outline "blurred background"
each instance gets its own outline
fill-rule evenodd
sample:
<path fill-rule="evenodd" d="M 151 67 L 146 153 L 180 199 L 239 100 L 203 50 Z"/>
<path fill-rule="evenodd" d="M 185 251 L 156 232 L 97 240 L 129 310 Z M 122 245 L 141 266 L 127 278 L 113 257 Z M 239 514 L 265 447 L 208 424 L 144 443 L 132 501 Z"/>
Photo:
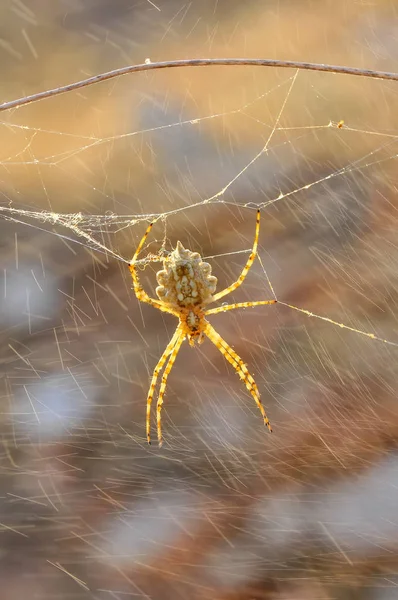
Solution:
<path fill-rule="evenodd" d="M 145 445 L 145 404 L 151 373 L 174 331 L 177 320 L 135 300 L 127 265 L 48 217 L 48 213 L 83 213 L 79 228 L 121 257 L 130 258 L 146 227 L 145 213 L 166 214 L 155 226 L 143 254 L 173 248 L 178 240 L 210 259 L 221 290 L 239 275 L 253 241 L 256 207 L 283 196 L 263 211 L 259 257 L 242 287 L 226 299 L 232 302 L 272 298 L 265 270 L 279 299 L 398 343 L 397 152 L 397 83 L 320 73 L 246 67 L 208 67 L 135 74 L 0 114 L 0 204 L 29 212 L 0 222 L 1 264 L 0 291 L 1 358 L 0 505 L 1 599 L 60 599 L 325 600 L 391 600 L 398 597 L 398 440 L 397 349 L 278 305 L 216 315 L 210 321 L 242 357 L 255 377 L 275 433 L 268 435 L 255 404 L 225 359 L 209 341 L 193 349 L 184 343 L 169 379 L 163 412 L 164 447 Z M 0 3 L 1 102 L 134 63 L 198 57 L 256 57 L 320 62 L 383 70 L 397 70 L 396 1 L 371 3 L 336 0 L 257 1 L 95 0 L 11 0 Z M 156 263 L 141 272 L 142 283 L 154 295 Z M 272 132 L 268 148 L 239 176 L 264 147 Z M 215 203 L 202 203 L 225 189 Z"/>

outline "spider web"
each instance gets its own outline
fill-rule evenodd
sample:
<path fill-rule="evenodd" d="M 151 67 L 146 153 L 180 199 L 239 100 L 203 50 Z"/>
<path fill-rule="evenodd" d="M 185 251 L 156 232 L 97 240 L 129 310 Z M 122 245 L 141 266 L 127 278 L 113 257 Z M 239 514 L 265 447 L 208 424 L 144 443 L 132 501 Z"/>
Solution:
<path fill-rule="evenodd" d="M 33 145 L 37 134 L 72 137 L 81 143 L 83 136 L 21 125 L 4 121 L 2 125 L 10 129 L 25 132 L 27 137 L 26 144 L 18 155 L 5 158 L 0 164 L 5 168 L 36 165 L 61 168 L 64 163 L 77 158 L 82 161 L 81 155 L 100 146 L 112 145 L 139 135 L 140 137 L 174 128 L 193 127 L 210 120 L 242 115 L 261 123 L 258 118 L 247 113 L 251 107 L 265 100 L 269 95 L 278 90 L 287 90 L 272 126 L 266 127 L 265 142 L 254 156 L 250 158 L 224 186 L 213 194 L 203 199 L 161 212 L 122 215 L 107 211 L 107 214 L 61 213 L 45 210 L 35 211 L 7 206 L 0 206 L 0 211 L 4 219 L 17 223 L 22 223 L 36 229 L 44 229 L 33 223 L 37 221 L 54 226 L 61 226 L 75 234 L 74 238 L 61 233 L 54 233 L 62 239 L 79 244 L 123 262 L 128 263 L 127 259 L 113 249 L 112 237 L 121 232 L 132 228 L 143 221 L 147 222 L 160 220 L 164 221 L 180 213 L 210 204 L 220 204 L 231 205 L 244 209 L 266 209 L 279 202 L 286 201 L 317 186 L 324 185 L 333 180 L 358 173 L 363 174 L 368 170 L 393 161 L 397 158 L 396 145 L 397 137 L 394 133 L 364 130 L 347 126 L 342 119 L 338 122 L 330 120 L 327 124 L 283 127 L 280 123 L 299 71 L 283 83 L 238 108 L 193 119 L 185 120 L 104 138 L 83 135 L 84 145 L 54 154 L 38 157 L 34 153 Z M 276 154 L 286 146 L 292 146 L 293 142 L 288 139 L 274 145 L 273 140 L 277 133 L 299 132 L 299 138 L 325 129 L 336 130 L 340 136 L 342 131 L 376 136 L 384 141 L 349 164 L 286 192 L 281 191 L 275 196 L 263 201 L 240 202 L 239 200 L 225 199 L 229 191 L 233 192 L 233 187 L 260 159 L 264 159 L 268 154 Z M 141 261 L 144 266 L 149 262 L 161 261 L 165 253 L 164 243 L 159 253 Z M 391 345 L 398 345 L 398 342 L 390 341 L 380 338 L 373 333 L 361 332 L 370 337 Z M 333 322 L 326 316 L 318 316 L 302 308 L 304 314 Z M 27 153 L 31 156 L 30 160 L 14 160 Z M 263 267 L 271 292 L 276 295 L 272 285 Z M 46 187 L 43 180 L 43 189 L 50 203 Z M 299 307 L 289 306 L 293 309 L 300 311 Z M 42 180 L 42 168 L 38 169 Z M 339 323 L 339 327 L 344 327 L 344 323 Z M 102 193 L 109 200 L 109 195 Z M 107 244 L 103 238 L 108 237 Z"/>
<path fill-rule="evenodd" d="M 128 554 L 144 573 L 149 558 L 147 522 L 157 518 L 161 532 L 155 542 L 162 548 L 172 537 L 170 521 L 190 538 L 190 529 L 205 523 L 227 550 L 207 552 L 208 569 L 221 588 L 260 578 L 265 560 L 272 577 L 281 570 L 286 582 L 303 571 L 327 589 L 330 568 L 334 585 L 344 585 L 350 578 L 350 569 L 363 551 L 371 562 L 377 539 L 394 552 L 394 513 L 388 501 L 378 497 L 361 508 L 354 519 L 349 512 L 378 483 L 384 487 L 397 470 L 386 449 L 396 438 L 397 269 L 396 222 L 397 137 L 389 114 L 372 110 L 383 99 L 391 111 L 396 92 L 394 86 L 383 82 L 349 82 L 343 92 L 366 98 L 366 111 L 354 113 L 345 97 L 337 106 L 330 75 L 286 73 L 269 76 L 266 86 L 255 77 L 248 93 L 244 85 L 229 107 L 216 95 L 208 101 L 211 111 L 189 94 L 164 99 L 165 78 L 130 95 L 131 112 L 110 124 L 106 118 L 119 102 L 118 94 L 99 91 L 88 94 L 86 117 L 96 107 L 101 118 L 72 120 L 68 127 L 41 125 L 46 112 L 13 112 L 0 123 L 5 142 L 1 151 L 3 236 L 12 241 L 4 251 L 3 308 L 5 354 L 4 400 L 10 403 L 11 426 L 4 429 L 5 458 L 18 473 L 17 448 L 34 449 L 38 453 L 23 465 L 30 477 L 38 468 L 40 443 L 50 449 L 45 459 L 49 477 L 39 476 L 30 493 L 8 495 L 16 501 L 39 502 L 59 512 L 66 499 L 64 480 L 83 468 L 79 456 L 100 466 L 83 466 L 90 476 L 78 493 L 89 493 L 119 513 L 108 532 L 82 518 L 81 531 L 66 534 L 94 554 L 81 563 L 106 560 L 131 590 L 141 595 L 141 576 L 130 579 L 124 570 Z M 264 438 L 261 420 L 240 382 L 206 344 L 192 352 L 183 349 L 169 378 L 163 425 L 167 454 L 149 454 L 144 442 L 145 400 L 150 375 L 176 324 L 133 298 L 127 265 L 149 221 L 156 221 L 140 262 L 142 283 L 154 295 L 154 272 L 178 239 L 211 262 L 221 288 L 237 278 L 251 248 L 257 207 L 262 213 L 259 259 L 231 302 L 277 298 L 281 306 L 234 311 L 212 319 L 212 324 L 234 346 L 254 374 L 276 434 Z M 353 484 L 348 480 L 336 491 L 326 476 L 347 473 L 353 478 L 369 461 L 381 461 Z M 49 563 L 88 592 L 87 572 L 54 561 Z M 153 497 L 146 487 L 158 475 L 166 492 L 157 509 L 144 506 Z M 125 534 L 129 484 L 141 490 L 143 500 L 136 503 Z M 171 580 L 206 595 L 212 587 L 180 574 Z M 302 479 L 312 487 L 317 506 L 313 516 L 306 506 L 306 488 L 297 489 Z M 392 533 L 381 519 L 366 527 L 373 505 L 382 506 Z M 58 100 L 57 114 L 79 104 L 77 98 Z M 258 499 L 250 518 L 240 526 L 252 493 Z M 213 490 L 196 495 L 198 481 L 210 482 Z M 229 510 L 238 542 L 220 512 Z M 365 585 L 388 586 L 374 574 Z M 263 549 L 263 539 L 276 550 L 270 558 Z M 293 530 L 301 530 L 300 542 L 292 545 Z M 171 556 L 169 574 L 182 561 Z M 289 505 L 284 511 L 279 507 L 279 493 Z M 121 588 L 118 580 L 107 584 L 114 592 Z M 283 479 L 287 485 L 271 495 Z"/>

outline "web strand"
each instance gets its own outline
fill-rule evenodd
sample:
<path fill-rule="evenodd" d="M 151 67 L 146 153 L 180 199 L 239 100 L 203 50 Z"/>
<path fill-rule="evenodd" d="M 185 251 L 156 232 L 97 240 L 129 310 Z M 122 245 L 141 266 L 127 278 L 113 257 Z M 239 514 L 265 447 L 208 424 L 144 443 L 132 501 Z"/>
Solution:
<path fill-rule="evenodd" d="M 373 340 L 376 340 L 395 347 L 398 347 L 398 342 L 394 342 L 380 337 L 372 333 L 366 332 L 362 330 L 346 325 L 340 322 L 335 321 L 330 318 L 316 314 L 307 310 L 285 302 L 278 300 L 278 304 L 282 305 L 306 315 L 309 317 L 318 319 L 329 323 L 340 328 L 345 329 L 350 331 L 367 337 Z"/>
<path fill-rule="evenodd" d="M 86 215 L 81 212 L 66 214 L 49 211 L 33 211 L 0 205 L 0 212 L 5 219 L 56 235 L 62 239 L 88 247 L 124 263 L 129 263 L 130 257 L 125 258 L 104 243 L 104 234 L 117 234 L 142 222 L 163 221 L 182 212 L 192 211 L 205 205 L 218 204 L 245 209 L 265 209 L 282 201 L 286 202 L 295 195 L 340 177 L 358 172 L 364 172 L 372 167 L 384 164 L 397 158 L 398 154 L 395 150 L 387 156 L 380 156 L 380 152 L 391 151 L 398 140 L 398 136 L 390 132 L 381 132 L 351 127 L 342 122 L 304 127 L 281 127 L 281 120 L 296 83 L 299 70 L 303 68 L 339 73 L 343 73 L 396 80 L 397 75 L 393 74 L 348 69 L 324 65 L 306 65 L 299 63 L 272 61 L 254 61 L 243 62 L 232 59 L 225 63 L 221 61 L 176 61 L 172 64 L 163 63 L 140 65 L 123 70 L 119 70 L 67 86 L 22 99 L 22 104 L 38 100 L 137 70 L 146 70 L 150 68 L 165 68 L 169 66 L 183 66 L 219 64 L 245 64 L 293 67 L 297 69 L 293 76 L 250 101 L 232 110 L 219 112 L 194 119 L 190 119 L 102 138 L 96 136 L 71 134 L 17 124 L 1 123 L 6 127 L 20 129 L 31 133 L 31 137 L 18 154 L 8 157 L 0 163 L 4 168 L 15 164 L 59 167 L 67 160 L 100 145 L 109 144 L 139 135 L 145 135 L 177 127 L 191 127 L 208 120 L 236 115 L 254 118 L 247 114 L 249 108 L 283 86 L 289 84 L 275 119 L 261 149 L 218 191 L 204 199 L 159 213 Z M 300 130 L 304 136 L 315 130 L 335 129 L 337 135 L 342 135 L 343 131 L 385 137 L 386 141 L 348 164 L 310 182 L 261 202 L 232 201 L 224 197 L 243 175 L 265 155 L 278 150 L 291 142 L 272 143 L 277 132 Z M 82 140 L 83 145 L 72 151 L 49 155 L 39 159 L 34 156 L 32 147 L 34 139 L 41 134 L 66 136 Z M 306 315 L 395 347 L 398 343 L 341 323 L 278 299 L 260 256 L 258 257 L 275 302 Z M 77 239 L 34 225 L 35 220 L 55 226 L 61 226 L 73 232 Z M 160 256 L 149 255 L 136 262 L 143 267 L 157 260 L 163 260 L 166 255 Z M 50 199 L 40 170 L 39 172 L 44 194 Z M 7 110 L 11 105 L 18 106 L 17 102 L 0 105 L 0 110 Z M 17 161 L 26 153 L 32 157 L 27 161 Z M 208 312 L 214 314 L 224 311 L 221 307 Z M 237 303 L 243 308 L 248 303 Z"/>

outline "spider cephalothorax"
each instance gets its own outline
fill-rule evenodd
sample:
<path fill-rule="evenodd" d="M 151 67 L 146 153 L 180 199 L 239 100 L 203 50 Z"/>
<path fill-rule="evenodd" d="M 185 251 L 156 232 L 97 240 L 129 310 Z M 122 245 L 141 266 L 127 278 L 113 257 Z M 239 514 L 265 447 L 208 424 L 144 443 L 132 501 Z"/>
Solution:
<path fill-rule="evenodd" d="M 181 242 L 177 242 L 176 248 L 163 260 L 163 269 L 157 273 L 158 286 L 156 292 L 159 299 L 150 298 L 141 286 L 135 266 L 140 252 L 153 225 L 149 225 L 129 265 L 133 280 L 135 294 L 139 300 L 148 303 L 162 311 L 170 313 L 179 318 L 179 323 L 174 334 L 154 370 L 147 399 L 147 412 L 146 421 L 147 439 L 150 444 L 150 409 L 158 377 L 167 360 L 167 364 L 162 376 L 157 405 L 157 427 L 159 444 L 162 444 L 161 421 L 161 410 L 168 377 L 182 343 L 187 336 L 191 346 L 197 340 L 200 344 L 206 335 L 234 368 L 259 407 L 265 423 L 269 430 L 272 431 L 270 423 L 263 408 L 256 383 L 242 360 L 205 318 L 208 315 L 235 309 L 276 303 L 277 300 L 252 301 L 227 305 L 207 310 L 207 305 L 218 300 L 239 287 L 244 280 L 256 256 L 259 232 L 260 213 L 258 210 L 255 237 L 251 253 L 238 279 L 230 286 L 215 294 L 217 278 L 211 275 L 211 266 L 197 253 L 184 248 Z"/>

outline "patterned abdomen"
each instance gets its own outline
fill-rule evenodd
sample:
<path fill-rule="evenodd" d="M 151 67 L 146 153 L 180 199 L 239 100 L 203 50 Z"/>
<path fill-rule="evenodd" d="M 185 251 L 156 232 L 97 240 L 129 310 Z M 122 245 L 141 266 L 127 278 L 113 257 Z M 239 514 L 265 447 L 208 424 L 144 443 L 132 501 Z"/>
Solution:
<path fill-rule="evenodd" d="M 202 261 L 201 256 L 197 253 L 184 248 L 180 242 L 177 242 L 177 246 L 164 261 L 164 269 L 157 273 L 157 280 L 159 285 L 156 289 L 156 293 L 160 300 L 162 300 L 172 305 L 183 307 L 195 306 L 201 304 L 206 304 L 210 302 L 215 291 L 217 283 L 217 278 L 211 275 L 211 265 Z"/>

